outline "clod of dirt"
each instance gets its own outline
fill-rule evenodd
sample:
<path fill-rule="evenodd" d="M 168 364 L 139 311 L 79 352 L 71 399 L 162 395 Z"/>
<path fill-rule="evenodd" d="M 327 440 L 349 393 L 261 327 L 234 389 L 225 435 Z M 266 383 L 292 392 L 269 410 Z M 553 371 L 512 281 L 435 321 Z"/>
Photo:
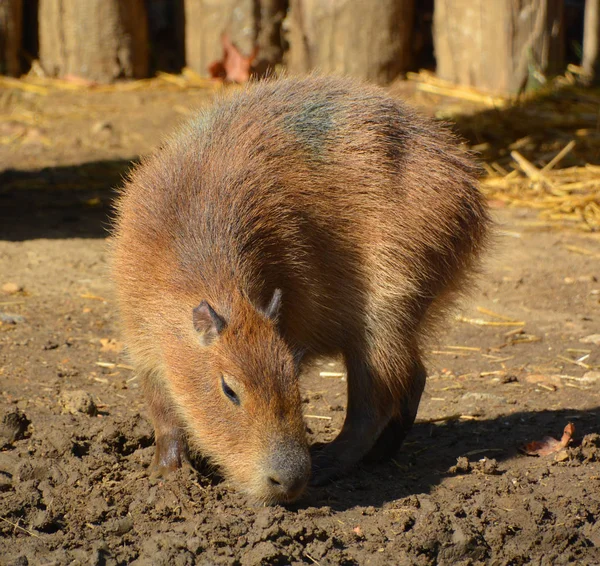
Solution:
<path fill-rule="evenodd" d="M 108 523 L 107 527 L 109 531 L 117 535 L 118 536 L 122 536 L 129 532 L 133 527 L 133 519 L 128 516 L 117 519 L 114 519 Z"/>
<path fill-rule="evenodd" d="M 458 457 L 456 465 L 450 467 L 448 471 L 451 474 L 466 474 L 471 472 L 472 468 L 468 458 L 463 456 L 464 457 Z"/>
<path fill-rule="evenodd" d="M 7 294 L 11 295 L 16 294 L 22 291 L 23 291 L 23 286 L 13 282 L 6 282 L 2 287 L 2 291 Z"/>
<path fill-rule="evenodd" d="M 0 452 L 0 473 L 9 476 L 13 476 L 18 465 L 19 461 L 18 456 L 8 451 Z"/>
<path fill-rule="evenodd" d="M 494 459 L 482 458 L 476 465 L 478 470 L 484 474 L 489 475 L 493 475 L 498 473 L 498 462 Z"/>
<path fill-rule="evenodd" d="M 600 462 L 600 434 L 596 433 L 585 435 L 580 445 L 576 447 L 568 449 L 568 455 L 571 462 L 583 463 Z"/>
<path fill-rule="evenodd" d="M 120 342 L 113 338 L 102 338 L 99 340 L 101 347 L 101 352 L 121 352 L 123 349 L 123 343 Z"/>
<path fill-rule="evenodd" d="M 0 447 L 4 447 L 11 444 L 16 441 L 25 438 L 29 426 L 31 422 L 21 410 L 17 408 L 13 408 L 4 414 L 0 423 Z"/>
<path fill-rule="evenodd" d="M 457 459 L 457 464 L 449 468 L 448 472 L 451 474 L 467 474 L 473 472 L 477 472 L 488 475 L 494 475 L 498 473 L 498 462 L 494 459 L 483 458 L 477 462 L 470 462 L 467 457 L 463 456 L 458 458 Z"/>
<path fill-rule="evenodd" d="M 0 322 L 8 324 L 16 324 L 25 322 L 26 318 L 21 315 L 3 312 L 0 312 Z"/>
<path fill-rule="evenodd" d="M 571 457 L 570 456 L 567 450 L 562 450 L 556 454 L 554 458 L 556 462 L 562 462 L 567 460 Z"/>
<path fill-rule="evenodd" d="M 97 407 L 91 395 L 87 392 L 83 390 L 76 390 L 74 391 L 63 391 L 60 395 L 59 400 L 64 412 L 73 414 L 82 413 L 92 416 L 97 414 Z"/>
<path fill-rule="evenodd" d="M 41 480 L 48 476 L 48 467 L 43 464 L 35 464 L 35 465 L 28 461 L 24 461 L 17 465 L 14 476 L 20 483 L 28 482 L 31 480 Z"/>

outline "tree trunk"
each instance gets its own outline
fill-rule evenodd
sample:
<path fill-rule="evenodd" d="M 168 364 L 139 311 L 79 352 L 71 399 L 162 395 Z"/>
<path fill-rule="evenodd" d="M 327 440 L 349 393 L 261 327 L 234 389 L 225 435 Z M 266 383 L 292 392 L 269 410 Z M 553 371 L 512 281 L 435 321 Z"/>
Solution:
<path fill-rule="evenodd" d="M 61 77 L 72 75 L 103 83 L 110 82 L 118 78 L 142 78 L 148 75 L 148 24 L 144 0 L 39 0 L 39 53 L 41 65 L 49 75 Z"/>
<path fill-rule="evenodd" d="M 21 70 L 20 59 L 20 55 L 22 39 L 22 0 L 0 0 L 0 74 L 14 76 L 18 76 Z"/>
<path fill-rule="evenodd" d="M 600 80 L 600 0 L 586 0 L 585 8 L 584 25 L 583 52 L 582 65 L 585 75 L 586 82 L 591 83 L 598 83 Z"/>
<path fill-rule="evenodd" d="M 502 94 L 516 94 L 534 87 L 547 77 L 561 72 L 564 67 L 564 36 L 563 22 L 564 0 L 506 0 L 494 2 L 487 0 L 436 0 L 434 15 L 434 41 L 438 76 L 452 82 Z"/>
<path fill-rule="evenodd" d="M 291 0 L 287 24 L 288 29 L 289 51 L 286 57 L 286 63 L 291 73 L 305 73 L 316 68 L 319 72 L 349 75 L 384 84 L 389 82 L 409 69 L 413 61 L 412 42 L 412 33 L 415 16 L 414 0 L 378 0 L 374 2 L 365 2 L 361 0 Z"/>
<path fill-rule="evenodd" d="M 230 40 L 240 51 L 243 55 L 248 56 L 258 47 L 256 68 L 259 74 L 265 73 L 282 60 L 283 48 L 281 34 L 281 27 L 286 8 L 286 0 L 185 0 L 185 21 L 186 65 L 201 74 L 206 75 L 210 64 L 221 59 L 224 54 L 220 36 L 227 34 Z"/>

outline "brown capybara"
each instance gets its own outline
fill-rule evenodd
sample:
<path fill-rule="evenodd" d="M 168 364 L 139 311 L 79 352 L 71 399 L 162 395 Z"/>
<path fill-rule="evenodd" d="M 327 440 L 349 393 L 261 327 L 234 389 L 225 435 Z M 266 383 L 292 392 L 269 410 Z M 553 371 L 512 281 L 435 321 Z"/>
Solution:
<path fill-rule="evenodd" d="M 144 388 L 156 434 L 155 466 L 162 472 L 179 467 L 188 447 L 210 457 L 237 486 L 262 502 L 289 502 L 299 497 L 310 478 L 316 485 L 349 469 L 362 458 L 382 458 L 396 451 L 415 418 L 426 376 L 420 353 L 423 336 L 466 282 L 484 242 L 489 222 L 484 200 L 476 185 L 477 170 L 443 128 L 420 116 L 378 88 L 339 78 L 312 77 L 259 82 L 224 96 L 148 158 L 133 172 L 117 203 L 113 248 L 113 266 L 125 340 Z M 348 403 L 344 426 L 334 442 L 308 450 L 299 389 L 299 373 L 308 359 L 335 354 L 343 355 L 348 373 Z"/>

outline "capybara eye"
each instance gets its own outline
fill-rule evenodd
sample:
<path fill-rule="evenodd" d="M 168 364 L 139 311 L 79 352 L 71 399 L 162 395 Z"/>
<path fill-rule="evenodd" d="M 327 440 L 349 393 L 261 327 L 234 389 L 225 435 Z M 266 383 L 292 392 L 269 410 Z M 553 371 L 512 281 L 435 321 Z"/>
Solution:
<path fill-rule="evenodd" d="M 235 392 L 225 381 L 222 375 L 221 377 L 221 383 L 223 391 L 228 398 L 236 405 L 240 405 L 240 400 L 238 396 Z"/>

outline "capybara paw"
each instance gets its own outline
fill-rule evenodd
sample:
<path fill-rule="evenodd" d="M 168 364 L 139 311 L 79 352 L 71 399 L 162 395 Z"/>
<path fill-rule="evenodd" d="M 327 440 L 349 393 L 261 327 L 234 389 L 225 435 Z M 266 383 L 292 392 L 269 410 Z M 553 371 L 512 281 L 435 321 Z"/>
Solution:
<path fill-rule="evenodd" d="M 311 458 L 312 464 L 309 485 L 314 486 L 321 486 L 326 484 L 343 473 L 347 468 L 341 463 L 338 452 L 335 448 L 334 443 L 325 444 L 323 443 L 317 443 L 311 446 Z"/>
<path fill-rule="evenodd" d="M 403 421 L 399 419 L 392 419 L 382 432 L 373 446 L 363 459 L 367 463 L 375 463 L 390 459 L 394 456 L 401 446 L 407 434 L 408 430 Z"/>

